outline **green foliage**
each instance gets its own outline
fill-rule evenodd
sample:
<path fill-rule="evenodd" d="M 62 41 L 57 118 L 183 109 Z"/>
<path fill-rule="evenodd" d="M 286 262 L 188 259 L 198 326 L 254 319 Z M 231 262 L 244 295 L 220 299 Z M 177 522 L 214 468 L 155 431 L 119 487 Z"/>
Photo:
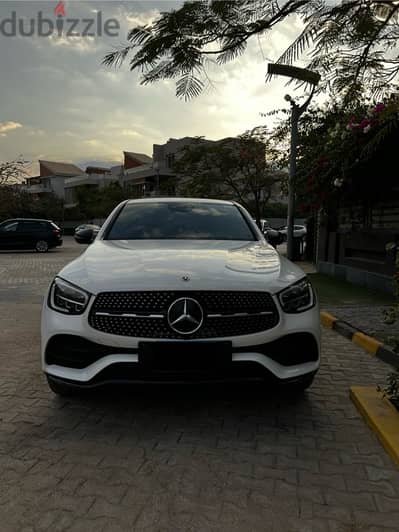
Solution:
<path fill-rule="evenodd" d="M 248 208 L 259 221 L 271 197 L 273 186 L 280 182 L 285 174 L 281 170 L 281 155 L 274 145 L 271 137 L 264 128 L 259 127 L 236 138 L 229 138 L 214 142 L 198 139 L 194 144 L 186 146 L 181 152 L 175 163 L 174 169 L 177 176 L 175 184 L 180 195 L 230 199 L 238 201 Z"/>
<path fill-rule="evenodd" d="M 341 100 L 333 100 L 324 106 L 311 108 L 302 117 L 299 126 L 299 141 L 295 184 L 299 210 L 306 214 L 317 211 L 321 208 L 331 211 L 339 202 L 372 204 L 391 196 L 395 178 L 393 169 L 396 165 L 396 146 L 399 139 L 399 101 L 395 96 L 377 104 L 364 98 L 346 103 Z M 289 122 L 283 119 L 273 134 L 282 145 L 288 141 L 290 136 Z M 380 178 L 376 187 L 376 175 Z"/>
<path fill-rule="evenodd" d="M 63 216 L 64 208 L 62 200 L 58 198 L 55 194 L 51 193 L 47 193 L 39 199 L 31 201 L 31 216 L 37 218 L 45 218 L 53 220 L 61 223 Z"/>
<path fill-rule="evenodd" d="M 287 216 L 287 204 L 286 204 L 278 202 L 274 203 L 268 203 L 265 209 L 261 214 L 262 219 L 263 218 L 286 218 Z"/>
<path fill-rule="evenodd" d="M 384 396 L 386 396 L 399 410 L 399 367 L 395 371 L 390 373 L 387 377 L 387 384 L 383 387 L 378 389 L 383 392 Z"/>
<path fill-rule="evenodd" d="M 62 221 L 63 202 L 57 198 L 54 194 L 48 194 L 39 199 L 35 199 L 28 193 L 15 186 L 3 186 L 0 189 L 0 220 L 17 217 L 21 217 L 44 218 L 58 221 Z"/>
<path fill-rule="evenodd" d="M 293 41 L 278 59 L 280 63 L 292 64 L 304 57 L 309 58 L 306 67 L 319 72 L 322 77 L 320 89 L 344 95 L 347 101 L 353 100 L 364 89 L 379 97 L 388 92 L 399 73 L 398 49 L 399 35 L 399 4 L 388 0 L 353 0 L 337 3 L 325 0 L 287 0 L 280 2 L 273 0 L 242 0 L 238 2 L 227 0 L 192 1 L 188 0 L 180 7 L 169 12 L 162 12 L 152 24 L 133 28 L 128 35 L 129 45 L 106 55 L 103 61 L 106 65 L 120 66 L 131 54 L 130 69 L 141 71 L 141 84 L 151 83 L 164 79 L 177 79 L 177 96 L 188 99 L 197 96 L 211 83 L 207 72 L 208 64 L 223 65 L 245 53 L 248 41 L 254 37 L 267 36 L 273 28 L 295 14 L 303 21 L 304 28 L 300 35 Z"/>
<path fill-rule="evenodd" d="M 132 197 L 127 190 L 121 187 L 119 183 L 114 182 L 102 188 L 90 186 L 91 185 L 79 187 L 76 190 L 76 198 L 78 203 L 78 207 L 73 215 L 79 214 L 78 218 L 73 219 L 84 219 L 101 218 L 105 217 L 122 201 L 131 197 Z"/>

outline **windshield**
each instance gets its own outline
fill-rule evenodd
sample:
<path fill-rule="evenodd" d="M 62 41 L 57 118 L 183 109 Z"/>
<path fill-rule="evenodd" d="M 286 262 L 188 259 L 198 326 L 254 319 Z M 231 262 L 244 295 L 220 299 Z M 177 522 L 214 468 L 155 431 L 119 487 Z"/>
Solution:
<path fill-rule="evenodd" d="M 255 240 L 255 235 L 239 209 L 234 205 L 210 203 L 151 202 L 149 203 L 132 203 L 125 206 L 120 213 L 105 238 L 111 240 L 173 239 L 227 240 L 236 240 L 251 241 Z"/>

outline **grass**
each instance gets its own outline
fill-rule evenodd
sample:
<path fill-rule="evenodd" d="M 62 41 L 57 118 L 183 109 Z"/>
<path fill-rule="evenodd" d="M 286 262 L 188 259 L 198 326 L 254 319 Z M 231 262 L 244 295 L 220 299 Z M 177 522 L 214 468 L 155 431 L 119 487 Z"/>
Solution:
<path fill-rule="evenodd" d="M 351 305 L 358 304 L 363 306 L 370 305 L 391 305 L 394 301 L 393 296 L 382 292 L 376 291 L 340 280 L 334 277 L 318 273 L 308 275 L 317 294 L 320 302 L 323 304 L 338 305 Z"/>

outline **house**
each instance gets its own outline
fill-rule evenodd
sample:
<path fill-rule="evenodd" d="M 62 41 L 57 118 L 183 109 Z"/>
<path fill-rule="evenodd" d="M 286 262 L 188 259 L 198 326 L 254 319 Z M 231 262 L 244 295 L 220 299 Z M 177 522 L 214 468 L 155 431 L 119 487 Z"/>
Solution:
<path fill-rule="evenodd" d="M 124 152 L 124 164 L 120 166 L 111 169 L 114 174 L 119 176 L 120 181 L 123 186 L 131 191 L 133 197 L 160 195 L 161 189 L 163 195 L 174 195 L 176 192 L 173 185 L 167 185 L 167 181 L 171 178 L 175 176 L 173 169 L 174 162 L 178 157 L 181 150 L 186 146 L 198 142 L 198 137 L 186 137 L 179 139 L 170 138 L 165 144 L 153 144 L 153 158 L 149 157 L 143 154 L 131 152 Z M 204 139 L 203 142 L 214 142 Z"/>
<path fill-rule="evenodd" d="M 73 164 L 61 162 L 39 160 L 40 170 L 39 176 L 26 178 L 26 184 L 22 189 L 38 198 L 47 193 L 52 193 L 64 201 L 65 208 L 70 208 L 77 205 L 76 190 L 80 187 L 103 187 L 113 181 L 118 180 L 118 176 L 112 174 L 111 169 L 102 167 L 88 166 L 85 171 Z"/>
<path fill-rule="evenodd" d="M 184 137 L 180 139 L 171 138 L 163 145 L 153 144 L 153 166 L 157 174 L 157 181 L 161 183 L 175 176 L 174 169 L 174 164 L 178 159 L 183 149 L 189 146 L 201 144 L 217 146 L 222 144 L 230 146 L 234 150 L 239 150 L 239 140 L 235 137 L 229 137 L 217 140 L 211 140 L 200 137 Z M 272 191 L 270 199 L 270 203 L 287 203 L 287 197 L 282 193 L 280 180 L 276 182 L 272 187 Z M 179 183 L 181 183 L 181 179 L 177 179 L 176 188 L 170 191 L 171 194 L 179 194 Z M 282 174 L 282 171 L 276 169 L 276 173 Z M 150 187 L 150 194 L 152 190 Z"/>
<path fill-rule="evenodd" d="M 47 161 L 40 160 L 40 175 L 27 179 L 24 189 L 39 198 L 42 194 L 53 193 L 64 202 L 65 209 L 69 209 L 78 206 L 78 190 L 104 187 L 113 182 L 118 182 L 128 193 L 132 197 L 179 194 L 179 188 L 171 178 L 175 178 L 174 163 L 181 155 L 183 148 L 197 143 L 214 144 L 231 139 L 223 139 L 216 141 L 205 139 L 201 137 L 184 137 L 179 139 L 171 138 L 164 144 L 154 144 L 152 157 L 142 153 L 127 151 L 123 151 L 123 163 L 109 168 L 101 166 L 88 166 L 85 171 L 73 164 L 61 162 Z M 280 189 L 273 195 L 277 198 Z M 231 138 L 232 143 L 237 139 Z"/>
<path fill-rule="evenodd" d="M 54 193 L 59 199 L 65 199 L 65 180 L 69 178 L 80 176 L 84 176 L 85 172 L 74 164 L 58 162 L 39 160 L 40 171 L 39 176 L 37 176 L 26 178 L 26 183 L 24 187 L 25 191 L 38 197 L 47 193 Z"/>
<path fill-rule="evenodd" d="M 162 188 L 162 195 L 168 194 L 172 196 L 175 192 L 173 187 L 166 188 L 165 183 L 172 177 L 174 177 L 173 166 L 175 160 L 178 156 L 178 152 L 187 145 L 198 141 L 198 139 L 193 137 L 185 137 L 181 139 L 170 139 L 163 145 L 153 144 L 153 158 L 145 154 L 128 151 L 123 151 L 123 164 L 112 167 L 110 170 L 114 180 L 118 182 L 131 193 L 132 197 L 150 196 L 159 195 Z"/>
<path fill-rule="evenodd" d="M 151 186 L 151 191 L 156 180 L 156 175 L 153 166 L 153 159 L 145 154 L 125 151 L 123 153 L 124 157 L 123 166 L 111 168 L 115 176 L 117 175 L 119 170 L 119 181 L 124 188 L 131 190 L 133 196 L 141 196 L 150 191 L 150 184 Z"/>
<path fill-rule="evenodd" d="M 92 188 L 102 188 L 108 185 L 115 180 L 115 176 L 111 173 L 111 169 L 107 168 L 88 166 L 83 174 L 65 179 L 64 186 L 64 192 L 65 208 L 71 208 L 78 205 L 77 190 L 80 188 L 85 187 L 85 189 Z"/>

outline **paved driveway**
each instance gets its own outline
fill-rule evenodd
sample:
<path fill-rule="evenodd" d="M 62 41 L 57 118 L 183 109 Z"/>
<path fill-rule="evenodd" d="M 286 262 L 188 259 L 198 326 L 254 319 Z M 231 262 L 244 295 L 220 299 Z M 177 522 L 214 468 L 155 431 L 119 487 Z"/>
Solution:
<path fill-rule="evenodd" d="M 30 253 L 0 254 L 0 532 L 23 531 L 190 531 L 375 532 L 399 530 L 399 473 L 348 399 L 349 384 L 368 384 L 383 380 L 387 368 L 342 337 L 324 330 L 323 359 L 321 371 L 309 392 L 296 402 L 249 387 L 148 388 L 104 393 L 86 398 L 68 400 L 56 398 L 48 389 L 39 367 L 39 328 L 41 296 L 53 273 L 82 250 L 68 239 L 65 247 L 45 255 Z"/>

